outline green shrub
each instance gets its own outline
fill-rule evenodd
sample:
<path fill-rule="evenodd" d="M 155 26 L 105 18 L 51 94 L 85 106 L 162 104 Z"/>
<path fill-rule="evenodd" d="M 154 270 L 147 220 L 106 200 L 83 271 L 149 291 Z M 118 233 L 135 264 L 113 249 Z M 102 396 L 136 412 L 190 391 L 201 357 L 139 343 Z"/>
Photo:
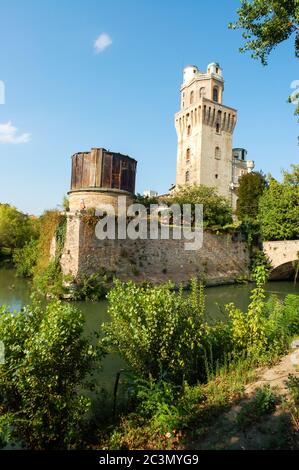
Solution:
<path fill-rule="evenodd" d="M 95 301 L 103 299 L 106 295 L 112 282 L 112 274 L 107 272 L 101 269 L 98 273 L 94 273 L 90 275 L 81 276 L 79 280 L 77 281 L 73 296 L 74 300 L 84 300 Z"/>
<path fill-rule="evenodd" d="M 231 349 L 229 330 L 226 324 L 218 324 L 212 327 L 208 325 L 204 319 L 204 293 L 203 286 L 193 278 L 189 295 L 185 294 L 182 289 L 174 291 L 171 283 L 153 287 L 148 285 L 135 285 L 132 281 L 126 284 L 116 281 L 114 287 L 108 294 L 109 305 L 108 309 L 111 319 L 111 323 L 105 325 L 106 336 L 103 341 L 118 350 L 133 371 L 146 379 L 152 377 L 156 380 L 163 378 L 180 384 L 185 379 L 190 383 L 206 379 L 209 367 L 214 367 L 223 360 L 225 353 Z"/>
<path fill-rule="evenodd" d="M 177 380 L 182 380 L 183 375 L 197 374 L 195 357 L 203 332 L 204 293 L 202 287 L 194 280 L 191 296 L 185 296 L 182 290 L 178 292 L 173 292 L 173 286 L 169 284 L 153 287 L 146 285 L 139 286 L 129 281 L 126 285 L 116 280 L 114 288 L 108 293 L 109 306 L 108 311 L 111 317 L 111 323 L 105 325 L 106 337 L 104 341 L 108 342 L 116 347 L 132 369 L 147 379 L 151 374 L 156 380 L 163 375 L 167 375 Z"/>
<path fill-rule="evenodd" d="M 0 310 L 0 337 L 5 346 L 5 364 L 0 366 L 0 431 L 4 435 L 5 429 L 11 429 L 12 437 L 24 443 L 28 448 L 37 449 L 70 448 L 79 444 L 84 423 L 87 419 L 90 400 L 79 391 L 90 386 L 86 384 L 96 363 L 102 356 L 102 350 L 94 348 L 88 339 L 83 337 L 84 322 L 83 315 L 77 309 L 57 301 L 51 302 L 46 307 L 35 301 L 21 312 L 8 313 L 3 306 Z"/>
<path fill-rule="evenodd" d="M 253 423 L 260 421 L 263 416 L 271 413 L 275 410 L 278 399 L 274 392 L 272 390 L 269 384 L 259 387 L 256 391 L 254 398 L 243 406 L 241 410 L 238 414 L 236 419 L 237 423 L 241 428 L 245 428 Z"/>
<path fill-rule="evenodd" d="M 217 229 L 233 222 L 232 215 L 232 210 L 229 201 L 225 198 L 217 193 L 216 188 L 204 186 L 205 185 L 189 185 L 180 187 L 164 201 L 168 204 L 178 203 L 181 207 L 184 204 L 203 204 L 203 224 L 205 228 Z M 194 212 L 194 207 L 192 207 L 192 211 Z"/>
<path fill-rule="evenodd" d="M 60 260 L 54 259 L 46 266 L 42 272 L 34 277 L 34 286 L 37 291 L 45 296 L 50 297 L 62 298 L 65 291 L 64 287 L 63 278 L 59 261 Z"/>
<path fill-rule="evenodd" d="M 23 247 L 31 238 L 36 239 L 39 234 L 39 222 L 37 218 L 31 217 L 19 211 L 14 207 L 7 204 L 0 204 L 0 248 L 6 248 L 10 250 Z"/>
<path fill-rule="evenodd" d="M 272 178 L 270 180 L 269 186 L 264 192 L 259 201 L 259 211 L 258 218 L 260 222 L 262 235 L 265 240 L 281 240 L 298 239 L 299 235 L 299 196 L 298 165 L 293 165 L 292 171 L 283 173 L 284 178 L 283 182 L 279 182 Z"/>
<path fill-rule="evenodd" d="M 18 276 L 27 277 L 32 277 L 34 274 L 34 269 L 36 265 L 38 258 L 38 240 L 32 239 L 23 246 L 25 247 L 14 250 L 13 257 L 13 262 L 15 266 L 16 270 Z"/>

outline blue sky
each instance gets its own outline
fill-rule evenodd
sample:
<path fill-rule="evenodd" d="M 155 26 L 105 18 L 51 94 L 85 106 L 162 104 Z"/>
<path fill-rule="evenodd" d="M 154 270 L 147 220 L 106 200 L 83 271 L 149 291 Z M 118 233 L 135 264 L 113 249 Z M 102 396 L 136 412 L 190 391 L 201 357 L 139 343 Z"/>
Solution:
<path fill-rule="evenodd" d="M 13 204 L 23 211 L 37 214 L 60 203 L 70 184 L 70 158 L 73 153 L 99 146 L 130 155 L 138 160 L 137 192 L 150 187 L 164 193 L 175 180 L 176 150 L 176 136 L 173 122 L 174 114 L 179 108 L 179 89 L 182 79 L 182 67 L 193 62 L 203 71 L 209 62 L 218 61 L 223 69 L 225 81 L 224 104 L 238 109 L 238 121 L 234 136 L 234 146 L 248 148 L 248 158 L 255 160 L 256 167 L 279 178 L 280 170 L 298 161 L 298 125 L 293 115 L 294 107 L 286 102 L 292 81 L 299 80 L 299 70 L 294 54 L 293 39 L 282 44 L 271 54 L 268 67 L 263 67 L 248 54 L 240 54 L 241 32 L 228 30 L 227 24 L 235 18 L 239 0 L 226 0 L 213 3 L 201 0 L 49 0 L 3 0 L 1 4 L 0 55 L 0 80 L 6 84 L 6 103 L 0 106 L 0 187 L 0 201 Z M 103 33 L 108 34 L 99 39 L 97 54 L 94 47 L 95 40 Z"/>

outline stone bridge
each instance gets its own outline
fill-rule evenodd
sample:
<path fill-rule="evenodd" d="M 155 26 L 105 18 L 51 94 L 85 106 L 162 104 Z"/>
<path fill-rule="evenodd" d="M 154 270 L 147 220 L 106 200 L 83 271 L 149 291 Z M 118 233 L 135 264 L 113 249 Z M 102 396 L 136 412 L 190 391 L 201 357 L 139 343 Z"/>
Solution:
<path fill-rule="evenodd" d="M 296 267 L 299 260 L 299 240 L 286 240 L 284 241 L 267 241 L 263 243 L 263 248 L 264 252 L 269 258 L 272 264 L 273 269 L 271 273 L 270 280 L 280 280 L 290 279 L 294 277 Z"/>

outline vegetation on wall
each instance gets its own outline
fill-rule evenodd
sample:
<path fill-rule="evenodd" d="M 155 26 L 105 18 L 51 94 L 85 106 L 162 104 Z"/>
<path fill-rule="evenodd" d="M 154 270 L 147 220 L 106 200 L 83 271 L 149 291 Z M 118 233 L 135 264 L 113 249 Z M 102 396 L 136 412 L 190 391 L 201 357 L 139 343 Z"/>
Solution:
<path fill-rule="evenodd" d="M 35 271 L 36 274 L 40 274 L 48 265 L 50 260 L 50 250 L 52 241 L 55 236 L 57 228 L 59 225 L 61 217 L 61 213 L 57 210 L 49 210 L 44 212 L 40 219 L 41 228 L 40 233 L 38 248 L 39 253 L 38 262 Z"/>
<path fill-rule="evenodd" d="M 81 275 L 72 286 L 72 292 L 71 296 L 73 300 L 82 300 L 97 301 L 105 298 L 108 292 L 112 285 L 113 279 L 113 273 L 108 271 L 104 269 L 99 269 L 99 271 L 95 273 L 88 275 Z"/>

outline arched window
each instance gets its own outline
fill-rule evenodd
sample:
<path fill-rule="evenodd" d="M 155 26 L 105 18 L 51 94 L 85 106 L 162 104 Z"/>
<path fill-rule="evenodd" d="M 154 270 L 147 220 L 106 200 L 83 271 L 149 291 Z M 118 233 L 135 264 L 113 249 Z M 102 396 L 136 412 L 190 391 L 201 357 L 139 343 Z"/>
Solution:
<path fill-rule="evenodd" d="M 201 87 L 200 90 L 200 97 L 204 97 L 205 93 L 205 87 Z"/>
<path fill-rule="evenodd" d="M 189 162 L 190 161 L 190 157 L 191 151 L 190 153 L 190 148 L 187 148 L 186 153 L 186 161 Z"/>
<path fill-rule="evenodd" d="M 186 171 L 185 176 L 185 183 L 188 183 L 190 180 L 190 175 L 189 171 Z"/>
<path fill-rule="evenodd" d="M 215 157 L 216 159 L 220 159 L 221 157 L 221 151 L 219 147 L 217 146 L 215 149 Z"/>
<path fill-rule="evenodd" d="M 193 104 L 194 98 L 194 91 L 191 91 L 190 94 L 190 104 Z"/>
<path fill-rule="evenodd" d="M 187 135 L 190 136 L 191 134 L 191 125 L 188 125 L 187 128 Z"/>
<path fill-rule="evenodd" d="M 216 126 L 216 133 L 220 133 L 220 125 L 217 121 Z"/>
<path fill-rule="evenodd" d="M 214 87 L 213 90 L 213 101 L 218 102 L 218 87 Z"/>

